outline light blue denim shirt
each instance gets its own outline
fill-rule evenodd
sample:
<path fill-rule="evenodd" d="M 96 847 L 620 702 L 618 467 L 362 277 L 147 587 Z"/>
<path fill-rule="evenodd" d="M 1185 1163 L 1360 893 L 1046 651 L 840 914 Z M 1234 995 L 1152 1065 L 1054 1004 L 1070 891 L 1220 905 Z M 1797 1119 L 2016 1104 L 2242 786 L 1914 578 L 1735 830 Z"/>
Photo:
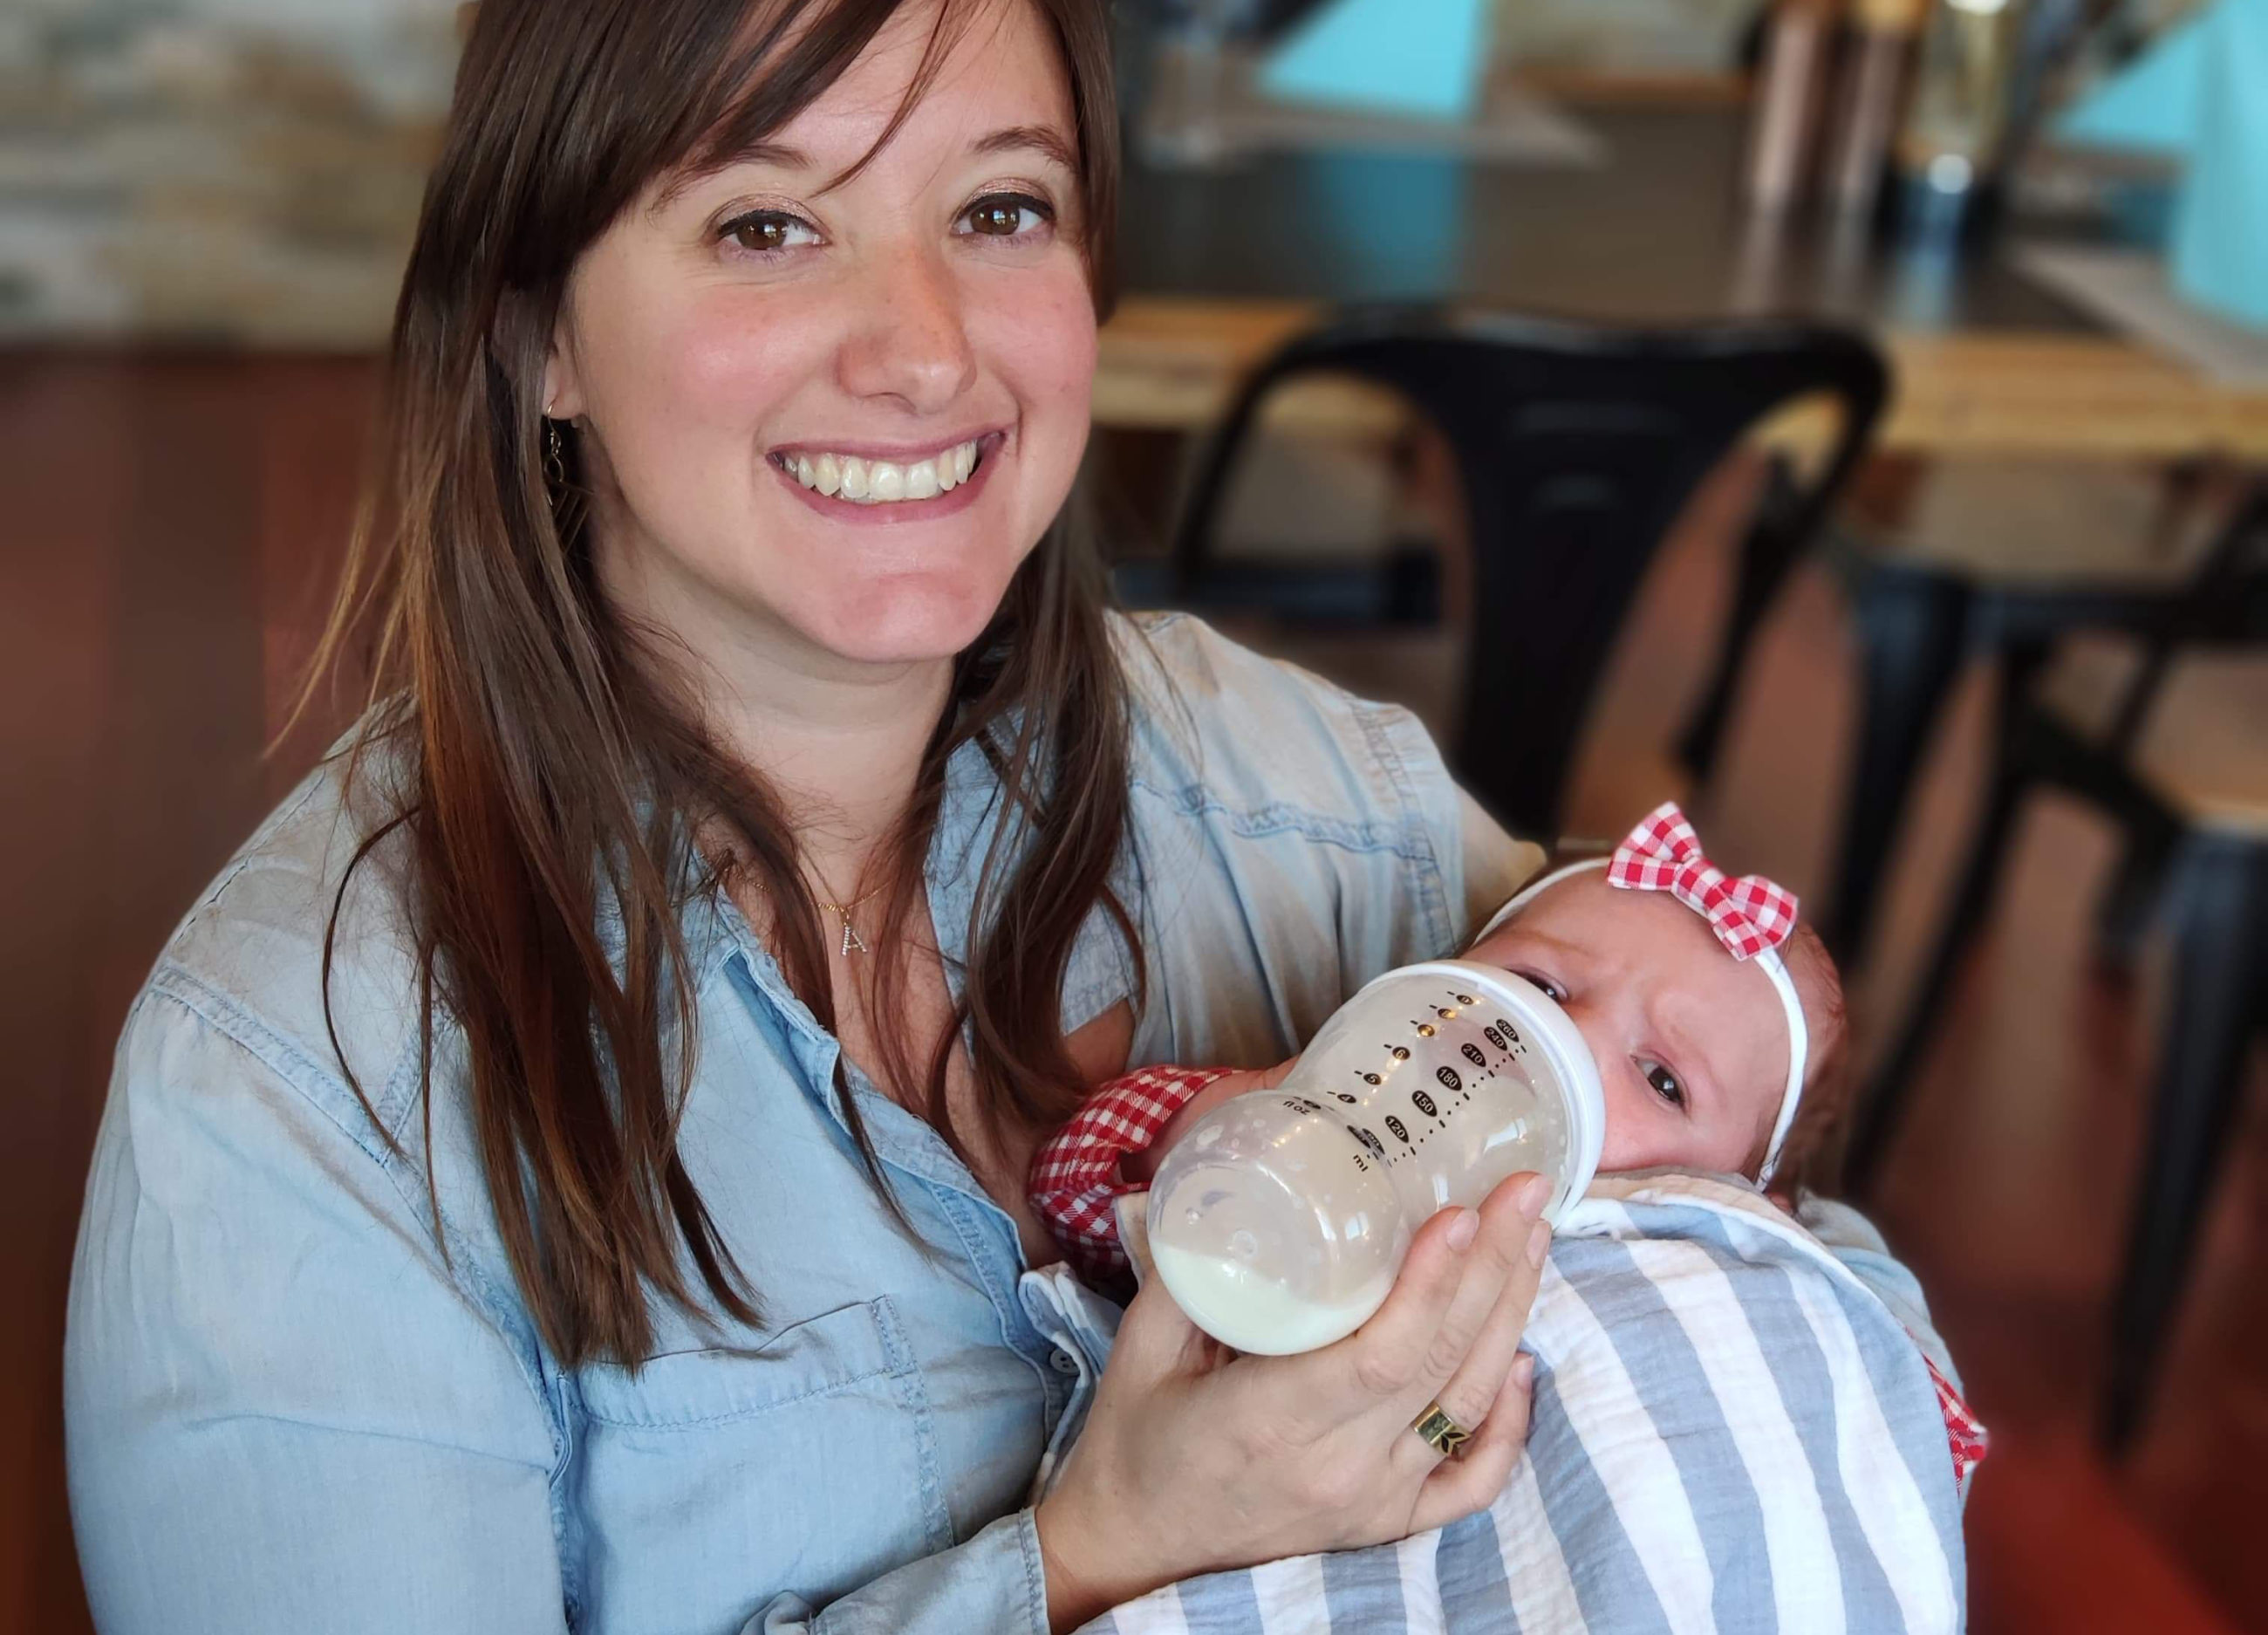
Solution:
<path fill-rule="evenodd" d="M 639 1366 L 563 1367 L 545 1349 L 512 1281 L 481 1181 L 456 1036 L 438 1034 L 430 1135 L 438 1221 L 428 1202 L 416 991 L 393 854 L 382 848 L 347 890 L 333 979 L 338 1047 L 328 1034 L 320 986 L 324 924 L 345 863 L 371 817 L 325 770 L 295 792 L 206 893 L 160 957 L 122 1037 L 85 1201 L 70 1300 L 66 1391 L 72 1511 L 94 1614 L 109 1633 L 544 1631 L 1044 1632 L 1046 1602 L 1028 1498 L 1044 1455 L 1076 1432 L 1114 1311 L 1057 1269 L 1028 1269 L 1014 1226 L 932 1128 L 851 1075 L 866 1129 L 922 1244 L 895 1227 L 859 1162 L 832 1084 L 837 1049 L 729 904 L 691 911 L 700 1049 L 680 1148 L 718 1227 L 762 1298 L 762 1331 L 711 1330 L 664 1308 L 656 1354 Z M 1263 1064 L 1283 1057 L 1369 976 L 1455 946 L 1476 902 L 1498 901 L 1536 859 L 1475 814 L 1414 719 L 1245 652 L 1190 619 L 1119 628 L 1134 690 L 1132 821 L 1125 875 L 1150 973 L 1131 1058 Z M 928 872 L 935 927 L 948 956 L 962 948 L 994 792 L 979 756 L 954 767 Z M 1067 974 L 1063 1021 L 1072 1028 L 1130 994 L 1126 952 L 1099 917 Z M 375 1125 L 348 1087 L 343 1057 L 378 1111 Z"/>

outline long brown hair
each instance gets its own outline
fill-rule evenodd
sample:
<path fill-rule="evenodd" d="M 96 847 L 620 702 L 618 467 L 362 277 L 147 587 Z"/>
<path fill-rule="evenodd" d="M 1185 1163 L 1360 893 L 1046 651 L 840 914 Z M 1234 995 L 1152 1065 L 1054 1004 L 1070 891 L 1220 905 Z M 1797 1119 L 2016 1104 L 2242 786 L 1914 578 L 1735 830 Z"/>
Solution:
<path fill-rule="evenodd" d="M 902 0 L 483 0 L 470 32 L 444 151 L 431 183 L 395 319 L 379 468 L 315 674 L 335 674 L 370 631 L 372 702 L 345 776 L 358 786 L 381 746 L 407 770 L 354 861 L 401 834 L 425 1003 L 428 1125 L 436 1013 L 461 1027 L 488 1193 L 524 1300 L 559 1359 L 641 1360 L 652 1344 L 652 1299 L 755 1323 L 758 1302 L 680 1160 L 676 1137 L 697 1043 L 681 917 L 689 900 L 739 870 L 769 902 L 773 954 L 821 1025 L 836 1025 L 823 935 L 790 818 L 758 772 L 731 760 L 598 590 L 585 506 L 545 457 L 542 379 L 551 332 L 578 257 L 650 183 L 740 151 L 806 108 L 851 64 Z M 957 1015 L 939 1039 L 883 1038 L 884 1067 L 957 1145 L 944 1089 L 954 1042 L 968 1037 L 980 1116 L 998 1128 L 1062 1115 L 1078 1084 L 1062 1038 L 1058 994 L 1076 938 L 1098 907 L 1136 944 L 1109 879 L 1125 836 L 1126 709 L 1095 556 L 1061 521 L 1021 567 L 987 632 L 963 655 L 886 861 L 882 949 L 909 932 L 951 757 L 974 743 L 1001 783 L 1000 820 L 979 880 Z M 1108 313 L 1118 156 L 1104 0 L 945 0 L 901 122 L 976 9 L 1029 4 L 1055 30 L 1077 115 L 1088 260 L 1098 313 Z M 904 961 L 877 961 L 873 1015 L 903 1016 Z M 841 1099 L 875 1185 L 889 1188 L 848 1094 Z M 323 965 L 327 1008 L 339 910 L 334 902 Z"/>

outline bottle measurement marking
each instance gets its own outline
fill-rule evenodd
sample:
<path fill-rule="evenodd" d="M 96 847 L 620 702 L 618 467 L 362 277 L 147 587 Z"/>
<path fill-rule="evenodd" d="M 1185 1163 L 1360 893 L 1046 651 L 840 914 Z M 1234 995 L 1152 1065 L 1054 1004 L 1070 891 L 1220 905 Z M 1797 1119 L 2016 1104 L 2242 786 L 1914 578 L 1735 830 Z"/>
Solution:
<path fill-rule="evenodd" d="M 1432 1134 L 1441 1132 L 1459 1108 L 1469 1105 L 1478 1086 L 1495 1082 L 1501 1066 L 1528 1053 L 1515 1027 L 1499 1017 L 1488 1020 L 1474 1017 L 1471 1021 L 1481 1022 L 1482 1035 L 1499 1055 L 1497 1062 L 1470 1041 L 1459 1045 L 1458 1053 L 1469 1065 L 1469 1075 L 1444 1064 L 1433 1072 L 1446 1096 L 1439 1101 L 1431 1090 L 1410 1091 L 1410 1108 L 1420 1122 L 1416 1131 L 1398 1116 L 1387 1116 L 1383 1121 L 1400 1153 L 1389 1152 L 1374 1132 L 1358 1125 L 1344 1124 L 1363 1150 L 1351 1155 L 1359 1169 L 1367 1173 L 1368 1158 L 1392 1167 L 1403 1159 L 1413 1157 Z M 1371 1090 L 1383 1088 L 1389 1075 L 1413 1056 L 1408 1046 L 1381 1042 L 1381 1049 L 1389 1058 L 1380 1071 L 1354 1069 L 1357 1077 Z M 1446 990 L 1441 997 L 1454 1003 L 1430 1006 L 1437 1020 L 1454 1021 L 1479 1003 L 1472 995 Z M 1409 1025 L 1420 1038 L 1439 1037 L 1436 1023 L 1411 1018 Z M 1343 1104 L 1359 1105 L 1363 1098 L 1344 1091 L 1331 1092 Z"/>

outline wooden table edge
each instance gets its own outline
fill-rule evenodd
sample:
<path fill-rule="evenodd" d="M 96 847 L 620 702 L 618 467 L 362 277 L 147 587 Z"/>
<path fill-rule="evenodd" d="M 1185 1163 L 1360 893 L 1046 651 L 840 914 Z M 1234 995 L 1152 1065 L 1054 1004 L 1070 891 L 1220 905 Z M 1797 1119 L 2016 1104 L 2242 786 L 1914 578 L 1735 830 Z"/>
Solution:
<path fill-rule="evenodd" d="M 1896 380 L 1880 446 L 1901 453 L 2158 460 L 2205 457 L 2268 460 L 2268 389 L 2225 386 L 2117 336 L 1977 329 L 1943 333 L 1892 332 L 1881 337 Z M 1139 296 L 1127 298 L 1101 334 L 1094 403 L 1098 425 L 1191 432 L 1212 424 L 1242 373 L 1326 310 L 1314 303 Z M 1381 423 L 1377 400 L 1354 389 L 1319 383 L 1285 406 L 1282 423 L 1320 433 L 1374 431 Z M 1793 446 L 1816 445 L 1827 432 L 1826 416 L 1798 410 L 1767 429 L 1768 440 Z"/>

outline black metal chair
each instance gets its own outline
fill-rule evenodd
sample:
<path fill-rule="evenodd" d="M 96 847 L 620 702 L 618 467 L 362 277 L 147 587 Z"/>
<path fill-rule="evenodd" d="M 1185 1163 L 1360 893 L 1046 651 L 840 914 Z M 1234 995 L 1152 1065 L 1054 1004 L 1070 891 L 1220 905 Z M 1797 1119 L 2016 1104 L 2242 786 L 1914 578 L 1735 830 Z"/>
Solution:
<path fill-rule="evenodd" d="M 1918 554 L 1908 541 L 1869 539 L 1846 529 L 1829 556 L 1850 598 L 1859 642 L 1861 709 L 1837 851 L 1836 880 L 1819 924 L 1828 946 L 1840 961 L 1855 961 L 1867 948 L 1893 850 L 1920 764 L 1953 682 L 1964 665 L 1979 659 L 2006 670 L 2069 637 L 2091 630 L 2148 635 L 2165 617 L 2175 560 L 2160 560 L 2153 542 L 2137 537 L 2133 558 L 2115 570 L 2099 564 L 2089 576 L 2063 578 L 1963 558 L 1962 546 L 1935 542 Z M 2139 875 L 2130 870 L 2104 900 L 2105 952 L 2124 938 Z"/>
<path fill-rule="evenodd" d="M 2212 1181 L 2242 1086 L 2246 1043 L 2268 1018 L 2268 668 L 2249 664 L 2224 675 L 2241 690 L 2167 697 L 2168 684 L 2201 649 L 2268 647 L 2268 483 L 2261 484 L 2214 546 L 2186 591 L 2157 599 L 2131 676 L 2105 685 L 2054 631 L 2004 645 L 2005 676 L 1995 727 L 1995 769 L 1981 824 L 1909 1012 L 1860 1101 L 1845 1161 L 1845 1179 L 1861 1194 L 1879 1177 L 1932 1025 L 1991 906 L 2021 803 L 2035 789 L 2053 788 L 2081 797 L 2117 821 L 2127 840 L 2122 888 L 2154 901 L 2168 922 L 2175 948 L 2172 994 L 2150 1113 L 2149 1146 L 2115 1306 L 2102 1437 L 2113 1450 L 2124 1447 L 2138 1427 Z M 2216 710 L 2235 733 L 2206 745 L 2167 743 L 2165 729 L 2183 705 Z"/>
<path fill-rule="evenodd" d="M 1229 478 L 1267 396 L 1293 377 L 1324 373 L 1357 378 L 1398 391 L 1432 420 L 1452 448 L 1463 490 L 1473 554 L 1471 631 L 1461 685 L 1461 725 L 1449 757 L 1469 788 L 1517 833 L 1557 834 L 1571 755 L 1598 678 L 1646 568 L 1697 486 L 1750 428 L 1793 400 L 1822 394 L 1838 403 L 1842 420 L 1831 451 L 1808 483 L 1778 475 L 1743 549 L 1730 632 L 1701 714 L 1712 744 L 1732 691 L 1734 655 L 1826 516 L 1866 447 L 1887 396 L 1887 369 L 1874 347 L 1851 331 L 1803 324 L 1732 324 L 1669 329 L 1614 328 L 1462 309 L 1394 307 L 1353 311 L 1285 345 L 1246 381 L 1204 454 L 1173 548 L 1171 595 L 1179 604 L 1205 607 L 1214 572 L 1211 547 Z"/>

